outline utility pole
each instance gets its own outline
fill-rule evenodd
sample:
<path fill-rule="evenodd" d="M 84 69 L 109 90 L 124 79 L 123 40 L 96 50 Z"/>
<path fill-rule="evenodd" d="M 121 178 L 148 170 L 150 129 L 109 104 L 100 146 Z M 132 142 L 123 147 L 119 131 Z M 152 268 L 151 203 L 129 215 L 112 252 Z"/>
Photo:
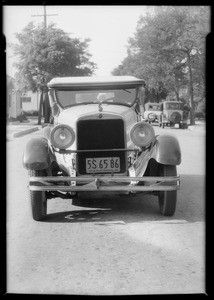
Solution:
<path fill-rule="evenodd" d="M 42 17 L 40 16 L 44 17 L 44 27 L 46 30 L 47 26 L 47 16 L 55 16 L 59 14 L 47 14 L 46 11 L 46 7 L 44 4 L 43 8 L 44 6 L 44 14 L 42 15 L 30 15 L 33 17 Z"/>
<path fill-rule="evenodd" d="M 51 117 L 47 115 L 48 111 L 47 106 L 47 96 L 45 101 L 44 102 L 44 97 L 47 93 L 47 92 L 44 87 L 45 87 L 44 80 L 44 76 L 42 79 L 43 81 L 41 87 L 40 103 L 39 106 L 38 121 L 38 125 L 41 125 L 42 112 L 42 110 L 45 118 L 45 122 L 49 123 L 48 119 Z M 45 32 L 46 34 L 47 24 L 47 16 L 55 16 L 59 14 L 49 14 L 47 15 L 46 11 L 46 7 L 44 4 L 43 9 L 44 7 L 44 14 L 42 15 L 32 15 L 32 17 L 44 17 L 44 26 Z"/>

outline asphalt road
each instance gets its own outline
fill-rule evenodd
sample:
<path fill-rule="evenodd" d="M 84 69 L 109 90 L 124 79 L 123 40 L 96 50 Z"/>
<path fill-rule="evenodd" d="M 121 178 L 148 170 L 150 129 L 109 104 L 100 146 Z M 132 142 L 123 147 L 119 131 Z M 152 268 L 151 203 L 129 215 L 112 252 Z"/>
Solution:
<path fill-rule="evenodd" d="M 162 129 L 154 126 L 156 133 L 165 132 L 174 134 L 178 137 L 182 151 L 182 164 L 177 168 L 181 178 L 181 187 L 178 193 L 177 211 L 173 217 L 165 217 L 159 214 L 158 202 L 156 197 L 152 196 L 112 199 L 98 199 L 91 202 L 79 202 L 73 205 L 71 200 L 56 199 L 48 201 L 48 219 L 43 222 L 37 222 L 32 219 L 27 187 L 28 181 L 27 173 L 22 164 L 23 148 L 28 139 L 34 136 L 39 136 L 39 131 L 27 136 L 16 138 L 7 142 L 7 289 L 7 293 L 15 293 L 99 295 L 116 295 L 194 293 L 205 293 L 205 214 L 204 210 L 205 200 L 204 192 L 205 188 L 205 134 L 203 130 L 199 132 L 174 128 L 168 128 Z"/>

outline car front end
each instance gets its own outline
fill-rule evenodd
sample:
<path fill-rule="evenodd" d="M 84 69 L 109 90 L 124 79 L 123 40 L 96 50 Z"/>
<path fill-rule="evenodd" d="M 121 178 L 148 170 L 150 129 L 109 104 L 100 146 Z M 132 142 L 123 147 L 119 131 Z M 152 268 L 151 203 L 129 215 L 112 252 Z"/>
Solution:
<path fill-rule="evenodd" d="M 181 155 L 178 141 L 174 136 L 166 135 L 164 137 L 156 136 L 153 127 L 149 124 L 141 120 L 141 108 L 143 97 L 143 81 L 134 77 L 117 76 L 108 80 L 100 80 L 88 78 L 72 78 L 54 79 L 49 84 L 49 94 L 54 116 L 54 124 L 44 127 L 42 140 L 43 144 L 42 149 L 46 156 L 40 155 L 38 160 L 37 154 L 29 154 L 29 150 L 24 153 L 24 166 L 29 170 L 35 167 L 39 169 L 39 163 L 43 163 L 42 159 L 47 156 L 46 163 L 40 166 L 43 171 L 42 177 L 34 174 L 29 177 L 29 189 L 32 193 L 41 192 L 49 199 L 56 197 L 67 198 L 83 197 L 90 194 L 94 196 L 121 194 L 151 193 L 155 194 L 179 190 L 180 181 L 179 176 L 175 173 L 160 176 L 159 170 L 165 165 L 177 166 L 181 161 Z M 32 142 L 30 140 L 26 148 L 30 150 Z M 169 211 L 169 215 L 175 212 Z M 44 218 L 40 216 L 38 219 Z"/>

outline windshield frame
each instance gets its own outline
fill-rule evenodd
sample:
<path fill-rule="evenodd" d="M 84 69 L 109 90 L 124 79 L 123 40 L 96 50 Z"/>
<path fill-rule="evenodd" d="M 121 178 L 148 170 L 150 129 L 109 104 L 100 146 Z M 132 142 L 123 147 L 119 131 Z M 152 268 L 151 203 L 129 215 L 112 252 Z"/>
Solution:
<path fill-rule="evenodd" d="M 147 110 L 148 111 L 162 111 L 161 106 L 159 105 L 154 105 L 159 108 L 150 107 L 152 106 L 150 104 Z"/>
<path fill-rule="evenodd" d="M 167 110 L 183 110 L 183 104 L 184 106 L 183 102 L 178 102 L 172 101 L 170 102 L 166 101 L 168 102 L 164 102 L 164 109 Z M 179 105 L 179 108 L 170 107 L 171 105 L 175 105 L 175 104 Z"/>
<path fill-rule="evenodd" d="M 128 107 L 133 107 L 139 98 L 140 92 L 139 86 L 134 85 L 120 86 L 114 86 L 110 85 L 112 86 L 96 86 L 98 87 L 90 86 L 78 88 L 76 87 L 73 88 L 71 87 L 64 88 L 66 87 L 60 88 L 53 88 L 54 92 L 54 96 L 55 100 L 59 106 L 63 109 L 67 109 L 73 107 L 81 105 L 95 104 L 99 104 L 101 103 L 109 105 L 120 105 Z M 119 102 L 113 102 L 99 101 L 95 102 L 89 101 L 80 103 L 76 103 L 64 106 L 60 101 L 58 95 L 57 96 L 57 91 L 71 91 L 78 92 L 85 91 L 90 93 L 90 91 L 97 92 L 101 91 L 101 92 L 105 91 L 110 93 L 116 90 L 127 90 L 129 89 L 135 89 L 135 96 L 133 101 L 132 104 L 123 103 Z"/>

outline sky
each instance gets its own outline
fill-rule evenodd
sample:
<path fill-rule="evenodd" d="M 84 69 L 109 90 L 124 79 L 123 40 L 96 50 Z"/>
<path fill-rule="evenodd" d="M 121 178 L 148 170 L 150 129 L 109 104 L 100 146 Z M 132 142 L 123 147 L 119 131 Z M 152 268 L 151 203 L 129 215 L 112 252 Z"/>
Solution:
<path fill-rule="evenodd" d="M 46 6 L 47 20 L 48 24 L 52 22 L 56 24 L 56 27 L 61 29 L 70 34 L 71 37 L 83 39 L 90 38 L 89 51 L 92 55 L 91 61 L 97 64 L 98 68 L 95 75 L 105 76 L 110 75 L 112 70 L 120 64 L 127 55 L 128 38 L 133 36 L 140 16 L 153 12 L 154 7 L 150 6 L 109 6 L 91 6 Z M 32 16 L 35 15 L 44 15 L 44 7 L 40 5 L 36 6 L 23 6 L 3 6 L 3 32 L 6 37 L 6 44 L 7 75 L 13 76 L 16 70 L 12 65 L 15 60 L 11 49 L 7 45 L 10 43 L 17 43 L 14 33 L 20 33 L 27 24 L 32 21 L 36 24 L 42 23 L 44 19 L 43 16 Z M 53 16 L 48 16 L 48 14 L 58 14 Z"/>

